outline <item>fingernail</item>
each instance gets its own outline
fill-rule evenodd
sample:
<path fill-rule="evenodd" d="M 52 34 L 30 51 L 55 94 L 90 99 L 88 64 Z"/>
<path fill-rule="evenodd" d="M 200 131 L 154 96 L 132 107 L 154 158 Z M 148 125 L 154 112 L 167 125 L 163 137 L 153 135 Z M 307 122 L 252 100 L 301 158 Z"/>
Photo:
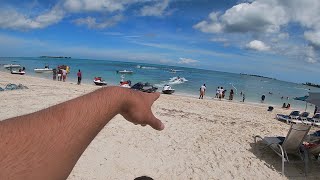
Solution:
<path fill-rule="evenodd" d="M 163 123 L 161 123 L 160 130 L 163 130 L 165 127 Z"/>

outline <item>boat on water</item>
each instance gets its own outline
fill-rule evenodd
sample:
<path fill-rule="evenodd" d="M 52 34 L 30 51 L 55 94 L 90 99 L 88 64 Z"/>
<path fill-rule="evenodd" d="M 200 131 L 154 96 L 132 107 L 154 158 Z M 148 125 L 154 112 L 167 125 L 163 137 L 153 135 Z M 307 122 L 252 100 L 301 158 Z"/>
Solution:
<path fill-rule="evenodd" d="M 45 68 L 36 68 L 33 70 L 37 73 L 51 72 L 54 70 L 48 67 L 50 66 L 45 66 Z"/>
<path fill-rule="evenodd" d="M 105 81 L 100 77 L 95 77 L 93 81 L 95 84 L 95 85 L 99 86 L 103 86 L 107 85 L 107 82 Z"/>
<path fill-rule="evenodd" d="M 116 71 L 117 73 L 124 74 L 132 74 L 133 72 L 134 71 L 126 70 L 120 70 Z"/>
<path fill-rule="evenodd" d="M 162 93 L 165 94 L 172 94 L 175 92 L 175 88 L 174 90 L 171 86 L 168 85 L 165 85 L 163 88 Z"/>
<path fill-rule="evenodd" d="M 22 66 L 18 64 L 5 64 L 3 67 L 7 69 L 14 68 L 19 68 Z"/>
<path fill-rule="evenodd" d="M 25 73 L 25 71 L 19 71 L 21 70 L 18 71 L 12 70 L 11 73 L 12 74 L 24 75 Z"/>

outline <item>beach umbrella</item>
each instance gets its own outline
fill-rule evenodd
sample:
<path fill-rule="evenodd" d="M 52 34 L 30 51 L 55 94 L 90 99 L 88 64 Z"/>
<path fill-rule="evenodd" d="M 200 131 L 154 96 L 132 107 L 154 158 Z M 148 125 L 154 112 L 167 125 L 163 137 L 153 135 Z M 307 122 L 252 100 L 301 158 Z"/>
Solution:
<path fill-rule="evenodd" d="M 320 107 L 320 92 L 309 92 L 309 96 L 306 100 L 306 102 L 313 104 L 319 107 Z"/>

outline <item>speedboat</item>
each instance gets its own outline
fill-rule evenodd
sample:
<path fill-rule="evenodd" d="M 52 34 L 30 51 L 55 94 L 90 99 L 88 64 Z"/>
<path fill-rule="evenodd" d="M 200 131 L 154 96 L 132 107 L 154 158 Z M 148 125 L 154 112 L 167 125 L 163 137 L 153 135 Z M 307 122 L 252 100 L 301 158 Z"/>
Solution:
<path fill-rule="evenodd" d="M 7 65 L 2 66 L 7 69 L 14 68 L 19 68 L 22 66 L 18 64 L 5 64 Z"/>
<path fill-rule="evenodd" d="M 124 74 L 132 74 L 133 72 L 134 71 L 126 70 L 120 70 L 116 71 L 117 73 Z"/>
<path fill-rule="evenodd" d="M 163 88 L 162 93 L 167 94 L 173 94 L 175 91 L 175 89 L 172 89 L 172 87 L 168 85 L 165 85 Z"/>
<path fill-rule="evenodd" d="M 100 77 L 95 77 L 93 81 L 95 84 L 95 85 L 99 86 L 103 86 L 107 85 L 107 82 L 101 79 L 103 78 Z"/>
<path fill-rule="evenodd" d="M 24 75 L 25 73 L 25 71 L 16 71 L 12 70 L 11 73 L 12 74 Z"/>
<path fill-rule="evenodd" d="M 37 73 L 50 72 L 51 72 L 54 70 L 48 67 L 49 66 L 45 66 L 45 68 L 36 68 L 33 70 Z"/>

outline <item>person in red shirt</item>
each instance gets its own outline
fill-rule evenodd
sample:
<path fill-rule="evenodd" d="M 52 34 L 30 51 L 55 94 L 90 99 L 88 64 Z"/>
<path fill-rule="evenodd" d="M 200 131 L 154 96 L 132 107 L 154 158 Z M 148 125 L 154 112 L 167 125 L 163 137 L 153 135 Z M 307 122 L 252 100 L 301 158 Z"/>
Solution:
<path fill-rule="evenodd" d="M 77 74 L 78 79 L 78 83 L 76 84 L 80 85 L 81 84 L 82 74 L 80 70 L 80 68 Z"/>

